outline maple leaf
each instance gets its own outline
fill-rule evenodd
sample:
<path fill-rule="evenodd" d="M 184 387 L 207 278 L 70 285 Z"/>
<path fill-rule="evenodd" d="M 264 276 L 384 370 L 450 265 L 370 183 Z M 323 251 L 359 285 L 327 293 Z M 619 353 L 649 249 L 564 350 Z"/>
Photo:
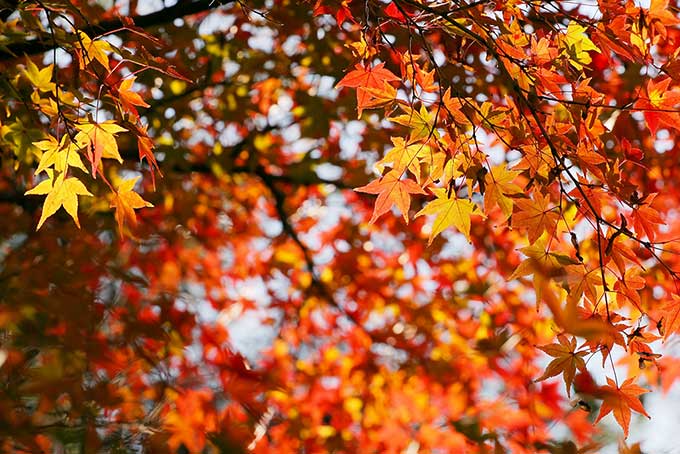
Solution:
<path fill-rule="evenodd" d="M 50 136 L 46 139 L 33 143 L 34 146 L 43 151 L 38 167 L 35 172 L 36 175 L 46 170 L 50 167 L 59 172 L 65 172 L 70 167 L 75 167 L 87 172 L 78 152 L 79 147 L 71 141 L 70 137 L 65 134 L 59 143 L 54 137 Z"/>
<path fill-rule="evenodd" d="M 345 44 L 346 48 L 350 49 L 353 55 L 365 61 L 367 60 L 369 61 L 377 54 L 378 50 L 375 46 L 369 45 L 366 40 L 364 33 L 360 37 L 359 41 L 352 42 Z"/>
<path fill-rule="evenodd" d="M 671 299 L 662 303 L 660 310 L 660 318 L 659 329 L 660 333 L 663 337 L 664 342 L 667 340 L 668 336 L 674 333 L 680 333 L 680 296 L 673 293 Z"/>
<path fill-rule="evenodd" d="M 651 0 L 649 5 L 648 14 L 650 19 L 655 20 L 659 20 L 668 25 L 680 24 L 680 19 L 669 10 L 669 0 Z"/>
<path fill-rule="evenodd" d="M 36 230 L 40 229 L 45 220 L 51 216 L 62 206 L 73 219 L 77 226 L 80 228 L 77 212 L 78 206 L 78 195 L 93 196 L 79 179 L 72 177 L 66 179 L 64 171 L 54 180 L 54 171 L 47 170 L 49 178 L 43 181 L 33 188 L 25 193 L 25 195 L 43 195 L 47 194 L 43 207 L 42 213 Z"/>
<path fill-rule="evenodd" d="M 542 64 L 550 62 L 556 59 L 558 55 L 557 48 L 553 47 L 553 43 L 547 38 L 543 37 L 538 40 L 533 36 L 531 39 L 531 53 L 532 57 L 538 64 Z"/>
<path fill-rule="evenodd" d="M 603 402 L 598 416 L 595 423 L 599 422 L 603 417 L 612 412 L 616 420 L 623 429 L 625 436 L 627 439 L 632 410 L 649 417 L 641 403 L 638 396 L 650 391 L 635 384 L 636 377 L 632 377 L 624 381 L 619 388 L 613 379 L 607 377 L 607 385 L 601 387 Z"/>
<path fill-rule="evenodd" d="M 348 73 L 337 83 L 336 88 L 348 87 L 353 88 L 361 87 L 365 90 L 357 90 L 357 106 L 360 113 L 366 106 L 370 106 L 371 100 L 373 98 L 372 94 L 364 89 L 369 88 L 383 90 L 385 82 L 391 82 L 401 80 L 388 69 L 384 69 L 384 63 L 382 62 L 372 67 L 359 64 L 356 65 L 354 70 Z"/>
<path fill-rule="evenodd" d="M 528 239 L 530 243 L 534 242 L 541 236 L 544 231 L 550 234 L 555 231 L 557 223 L 559 219 L 559 213 L 554 210 L 554 207 L 550 207 L 550 198 L 548 194 L 544 196 L 539 193 L 534 193 L 535 200 L 521 199 L 517 199 L 515 203 L 519 210 L 512 215 L 512 223 L 515 227 L 528 229 Z"/>
<path fill-rule="evenodd" d="M 396 88 L 386 81 L 383 81 L 383 87 L 379 89 L 370 87 L 358 87 L 357 90 L 358 97 L 361 97 L 363 104 L 358 104 L 358 118 L 360 118 L 363 110 L 384 107 L 395 101 L 397 94 Z M 369 95 L 368 97 L 364 96 L 365 94 Z"/>
<path fill-rule="evenodd" d="M 116 208 L 115 217 L 119 228 L 119 232 L 122 238 L 125 221 L 129 222 L 132 226 L 136 226 L 137 222 L 135 211 L 133 210 L 146 207 L 154 207 L 151 203 L 146 201 L 137 193 L 133 189 L 140 177 L 126 180 L 119 185 L 110 206 Z"/>
<path fill-rule="evenodd" d="M 215 412 L 211 411 L 211 403 L 213 399 L 212 392 L 205 390 L 187 390 L 175 397 L 174 408 L 166 417 L 164 423 L 172 429 L 168 445 L 176 452 L 183 444 L 190 452 L 197 453 L 202 452 L 206 442 L 206 435 L 217 428 L 217 418 Z"/>
<path fill-rule="evenodd" d="M 342 0 L 339 6 L 335 6 L 331 7 L 326 5 L 321 5 L 321 1 L 318 0 L 316 5 L 313 11 L 313 15 L 317 16 L 325 14 L 334 15 L 337 24 L 342 25 L 345 21 L 356 22 L 348 5 L 351 0 Z"/>
<path fill-rule="evenodd" d="M 530 245 L 519 250 L 528 257 L 517 267 L 508 280 L 512 280 L 522 276 L 533 275 L 533 280 L 536 297 L 537 306 L 543 299 L 544 292 L 548 289 L 548 296 L 551 293 L 548 286 L 551 278 L 562 274 L 563 270 L 554 254 L 550 254 L 545 241 L 542 237 Z"/>
<path fill-rule="evenodd" d="M 680 90 L 675 89 L 669 89 L 672 78 L 665 78 L 657 82 L 650 79 L 646 87 L 647 97 L 641 97 L 635 104 L 635 108 L 643 110 L 646 123 L 652 135 L 655 135 L 660 125 L 664 125 L 670 128 L 680 128 L 680 113 L 671 111 L 680 103 Z"/>
<path fill-rule="evenodd" d="M 56 86 L 52 81 L 53 69 L 54 65 L 52 64 L 39 70 L 36 64 L 28 58 L 25 71 L 22 68 L 22 73 L 35 88 L 36 89 L 42 92 L 48 92 L 55 93 Z"/>
<path fill-rule="evenodd" d="M 380 171 L 384 164 L 391 164 L 392 170 L 402 174 L 408 168 L 415 177 L 417 182 L 420 183 L 420 162 L 418 157 L 427 154 L 429 147 L 421 143 L 407 143 L 403 138 L 395 137 L 391 139 L 394 147 L 386 154 L 377 167 Z"/>
<path fill-rule="evenodd" d="M 433 223 L 428 243 L 431 244 L 434 238 L 445 229 L 453 225 L 470 241 L 471 216 L 476 208 L 476 204 L 467 199 L 459 198 L 454 195 L 449 198 L 448 191 L 444 188 L 438 188 L 433 191 L 437 198 L 429 203 L 415 215 L 418 217 L 424 215 L 437 215 Z M 482 213 L 475 213 L 473 214 L 485 217 Z"/>
<path fill-rule="evenodd" d="M 127 129 L 121 127 L 111 120 L 100 123 L 86 123 L 75 125 L 80 132 L 76 135 L 76 142 L 81 146 L 85 146 L 88 159 L 92 165 L 92 174 L 96 179 L 96 171 L 99 166 L 102 158 L 113 158 L 122 164 L 123 161 L 118 151 L 118 147 L 114 135 L 118 133 L 127 131 Z"/>
<path fill-rule="evenodd" d="M 109 68 L 109 59 L 107 53 L 112 51 L 110 44 L 106 41 L 102 40 L 91 40 L 87 34 L 82 31 L 78 31 L 78 39 L 76 42 L 77 47 L 79 48 L 78 57 L 80 68 L 83 69 L 90 63 L 96 60 L 104 66 L 108 72 Z"/>
<path fill-rule="evenodd" d="M 587 28 L 580 25 L 575 21 L 571 21 L 568 26 L 566 33 L 562 40 L 564 51 L 569 57 L 569 63 L 578 70 L 582 70 L 584 66 L 589 64 L 593 61 L 588 52 L 593 51 L 602 52 L 590 39 L 585 33 Z"/>
<path fill-rule="evenodd" d="M 416 110 L 408 106 L 400 106 L 406 112 L 401 115 L 393 117 L 389 117 L 390 121 L 401 124 L 411 129 L 409 141 L 415 141 L 429 138 L 430 136 L 439 137 L 439 132 L 433 126 L 434 118 L 424 104 L 421 104 L 420 109 Z"/>
<path fill-rule="evenodd" d="M 454 122 L 462 126 L 470 125 L 471 121 L 471 117 L 462 110 L 465 105 L 474 105 L 472 100 L 455 96 L 451 97 L 451 89 L 447 87 L 447 89 L 442 97 L 442 101 L 444 109 L 443 110 L 447 115 L 451 116 Z"/>
<path fill-rule="evenodd" d="M 132 130 L 131 132 L 136 136 L 138 148 L 139 158 L 141 163 L 145 158 L 151 170 L 152 184 L 155 191 L 155 172 L 158 172 L 161 177 L 163 176 L 158 165 L 156 158 L 153 152 L 154 144 L 147 131 L 148 126 L 141 124 L 136 124 L 130 123 Z"/>
<path fill-rule="evenodd" d="M 576 352 L 576 340 L 573 336 L 569 341 L 565 335 L 559 335 L 557 343 L 537 347 L 547 354 L 555 358 L 550 362 L 545 371 L 536 381 L 541 381 L 557 375 L 562 374 L 566 387 L 567 395 L 570 396 L 571 388 L 574 378 L 577 369 L 581 371 L 585 370 L 585 362 L 583 357 L 588 355 L 587 351 Z"/>
<path fill-rule="evenodd" d="M 495 205 L 498 205 L 504 215 L 504 220 L 508 218 L 512 213 L 514 204 L 509 195 L 517 194 L 521 192 L 521 188 L 514 182 L 517 176 L 520 172 L 508 169 L 505 165 L 493 166 L 485 176 L 484 208 L 487 215 Z"/>
<path fill-rule="evenodd" d="M 155 190 L 155 179 L 154 170 L 158 172 L 162 177 L 162 174 L 159 167 L 154 154 L 153 153 L 153 143 L 150 138 L 146 137 L 138 136 L 138 147 L 140 162 L 146 158 L 152 171 L 152 183 Z"/>
<path fill-rule="evenodd" d="M 401 212 L 406 223 L 408 223 L 408 212 L 410 205 L 410 194 L 425 194 L 422 188 L 416 184 L 413 180 L 407 179 L 400 179 L 401 173 L 395 171 L 391 171 L 378 180 L 375 180 L 367 185 L 355 189 L 355 191 L 375 194 L 379 194 L 375 203 L 374 210 L 370 223 L 374 222 L 383 214 L 390 210 L 392 205 L 396 205 Z"/>
<path fill-rule="evenodd" d="M 626 271 L 624 276 L 622 279 L 618 279 L 614 285 L 614 289 L 617 293 L 617 301 L 620 301 L 626 298 L 634 304 L 639 309 L 641 305 L 639 291 L 645 287 L 646 283 L 645 279 L 639 275 L 639 270 L 635 268 L 631 268 Z"/>
<path fill-rule="evenodd" d="M 391 1 L 387 7 L 385 7 L 383 11 L 385 15 L 389 17 L 397 20 L 403 23 L 407 22 L 408 18 L 413 16 L 413 14 L 407 11 L 402 7 L 402 9 L 398 8 L 394 1 Z"/>
<path fill-rule="evenodd" d="M 135 106 L 144 107 L 150 107 L 137 92 L 132 91 L 132 86 L 136 78 L 135 76 L 122 80 L 117 90 L 119 97 L 119 99 L 124 109 L 131 113 L 138 119 L 139 115 L 135 107 Z"/>
<path fill-rule="evenodd" d="M 595 302 L 597 298 L 596 286 L 601 284 L 601 277 L 598 269 L 587 270 L 582 266 L 566 266 L 567 276 L 567 284 L 569 288 L 569 292 L 566 299 L 572 304 L 576 304 L 584 294 L 590 301 Z"/>
<path fill-rule="evenodd" d="M 580 263 L 568 256 L 549 251 L 545 240 L 542 236 L 536 243 L 519 250 L 528 257 L 515 270 L 508 280 L 532 274 L 537 306 L 543 301 L 547 304 L 552 314 L 555 324 L 566 332 L 586 339 L 595 343 L 604 342 L 611 342 L 621 338 L 618 328 L 597 316 L 593 316 L 590 312 L 583 314 L 583 308 L 578 307 L 574 299 L 568 299 L 566 306 L 556 294 L 551 283 L 554 279 L 565 277 L 565 268 L 569 269 L 570 264 Z"/>
<path fill-rule="evenodd" d="M 621 147 L 623 151 L 626 158 L 637 162 L 641 161 L 644 155 L 641 149 L 633 146 L 631 144 L 625 137 L 621 141 Z"/>
<path fill-rule="evenodd" d="M 633 226 L 636 232 L 640 235 L 646 234 L 650 241 L 654 241 L 656 237 L 657 227 L 659 225 L 665 225 L 663 218 L 661 218 L 659 211 L 652 206 L 657 194 L 654 193 L 647 196 L 644 201 L 632 210 L 631 214 Z"/>

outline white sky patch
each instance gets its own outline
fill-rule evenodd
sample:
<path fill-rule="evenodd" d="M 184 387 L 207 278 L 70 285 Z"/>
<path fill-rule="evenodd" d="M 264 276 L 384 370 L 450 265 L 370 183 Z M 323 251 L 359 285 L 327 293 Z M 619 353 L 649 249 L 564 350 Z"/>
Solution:
<path fill-rule="evenodd" d="M 274 43 L 274 39 L 273 39 L 276 34 L 274 30 L 267 27 L 263 27 L 258 29 L 248 40 L 248 44 L 250 48 L 256 50 L 260 50 L 267 53 L 271 53 L 273 51 Z"/>
<path fill-rule="evenodd" d="M 175 5 L 177 2 L 177 0 L 146 0 L 138 3 L 137 10 L 137 15 L 147 15 L 158 11 L 165 8 Z"/>
<path fill-rule="evenodd" d="M 218 14 L 209 14 L 201 23 L 198 28 L 198 35 L 212 35 L 219 32 L 227 32 L 234 23 L 236 18 L 234 15 Z"/>
<path fill-rule="evenodd" d="M 315 171 L 317 175 L 321 178 L 328 180 L 336 181 L 341 178 L 343 174 L 343 170 L 341 167 L 328 163 L 324 163 L 316 166 Z"/>

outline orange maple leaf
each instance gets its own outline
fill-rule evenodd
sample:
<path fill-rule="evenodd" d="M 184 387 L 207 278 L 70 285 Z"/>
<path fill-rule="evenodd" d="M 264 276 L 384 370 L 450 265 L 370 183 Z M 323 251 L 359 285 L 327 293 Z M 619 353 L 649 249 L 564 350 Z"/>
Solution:
<path fill-rule="evenodd" d="M 514 226 L 528 229 L 528 239 L 530 243 L 534 243 L 541 235 L 544 231 L 551 233 L 555 230 L 559 217 L 559 213 L 555 211 L 550 205 L 550 199 L 549 195 L 543 196 L 539 193 L 535 193 L 535 201 L 528 199 L 517 199 L 515 203 L 520 210 L 513 215 L 512 220 L 513 227 Z"/>
<path fill-rule="evenodd" d="M 625 437 L 627 438 L 631 416 L 631 409 L 650 418 L 641 403 L 638 396 L 650 391 L 635 384 L 636 377 L 632 377 L 624 381 L 619 387 L 612 378 L 607 378 L 607 385 L 600 388 L 601 394 L 603 401 L 600 411 L 595 423 L 599 422 L 603 417 L 612 412 L 616 420 L 623 429 Z"/>
<path fill-rule="evenodd" d="M 161 177 L 163 176 L 161 172 L 153 151 L 154 144 L 147 132 L 147 126 L 143 125 L 135 126 L 136 130 L 135 133 L 137 137 L 139 157 L 140 162 L 145 158 L 151 169 L 152 183 L 154 190 L 155 188 L 155 172 L 158 172 Z"/>
<path fill-rule="evenodd" d="M 385 82 L 391 82 L 400 80 L 397 76 L 387 69 L 384 68 L 384 63 L 380 63 L 373 67 L 366 67 L 360 64 L 356 65 L 354 70 L 345 75 L 337 84 L 336 88 L 348 87 L 353 88 L 362 88 L 357 90 L 357 107 L 360 115 L 364 108 L 369 108 L 374 97 L 372 93 L 365 89 L 372 89 L 383 90 Z"/>
<path fill-rule="evenodd" d="M 671 300 L 665 301 L 660 308 L 660 320 L 659 329 L 664 341 L 667 339 L 670 334 L 680 332 L 680 296 L 673 294 Z"/>
<path fill-rule="evenodd" d="M 655 241 L 658 225 L 666 225 L 658 210 L 653 207 L 653 202 L 657 194 L 650 194 L 645 199 L 643 203 L 641 203 L 635 208 L 631 212 L 632 221 L 635 232 L 641 235 L 646 234 L 650 241 Z"/>
<path fill-rule="evenodd" d="M 132 86 L 136 78 L 137 77 L 130 77 L 121 82 L 117 90 L 121 104 L 125 110 L 131 113 L 134 117 L 139 118 L 139 115 L 135 106 L 144 107 L 150 107 L 137 92 L 132 91 Z"/>
<path fill-rule="evenodd" d="M 665 25 L 676 25 L 680 23 L 680 19 L 669 9 L 669 0 L 651 0 L 648 11 L 648 18 L 650 25 L 656 25 L 655 22 L 659 23 L 660 27 L 656 27 L 665 37 L 666 33 Z"/>
<path fill-rule="evenodd" d="M 401 172 L 394 171 L 390 171 L 385 176 L 366 185 L 355 189 L 355 191 L 373 194 L 378 194 L 373 213 L 370 223 L 372 223 L 385 213 L 391 209 L 392 205 L 396 205 L 402 213 L 404 219 L 408 224 L 408 211 L 410 207 L 410 194 L 425 194 L 422 188 L 416 184 L 413 180 L 407 179 L 400 180 Z"/>
<path fill-rule="evenodd" d="M 363 104 L 358 104 L 358 117 L 361 117 L 361 114 L 364 109 L 372 109 L 384 107 L 395 101 L 397 94 L 397 90 L 385 79 L 381 88 L 365 87 L 357 87 L 357 98 L 363 100 Z"/>
<path fill-rule="evenodd" d="M 134 210 L 146 207 L 153 207 L 153 205 L 145 200 L 137 193 L 133 189 L 139 177 L 127 180 L 121 183 L 118 188 L 111 203 L 111 207 L 116 207 L 115 217 L 118 224 L 120 236 L 123 237 L 123 227 L 126 221 L 133 226 L 137 225 L 137 220 Z"/>
<path fill-rule="evenodd" d="M 536 381 L 541 381 L 557 375 L 562 374 L 566 387 L 567 395 L 570 396 L 571 388 L 574 378 L 577 369 L 581 371 L 585 370 L 585 362 L 583 357 L 589 353 L 585 351 L 576 352 L 576 340 L 573 336 L 570 341 L 563 334 L 558 337 L 559 343 L 541 346 L 537 347 L 547 354 L 555 358 L 550 362 L 545 371 Z"/>
<path fill-rule="evenodd" d="M 170 436 L 167 443 L 173 451 L 177 451 L 182 444 L 191 452 L 202 452 L 206 442 L 206 435 L 215 430 L 218 425 L 217 417 L 211 405 L 213 398 L 212 393 L 207 390 L 187 390 L 176 397 L 174 409 L 168 413 L 165 419 L 165 426 L 169 432 Z"/>

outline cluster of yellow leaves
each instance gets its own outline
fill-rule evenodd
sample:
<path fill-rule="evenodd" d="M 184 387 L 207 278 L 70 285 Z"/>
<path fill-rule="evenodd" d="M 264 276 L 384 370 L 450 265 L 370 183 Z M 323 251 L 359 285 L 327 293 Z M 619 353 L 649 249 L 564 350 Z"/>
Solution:
<path fill-rule="evenodd" d="M 98 174 L 104 177 L 102 159 L 113 159 L 123 163 L 115 135 L 129 131 L 112 120 L 100 122 L 80 119 L 73 125 L 78 132 L 74 135 L 63 134 L 60 140 L 51 135 L 31 143 L 33 152 L 40 159 L 35 175 L 46 173 L 47 177 L 25 194 L 30 195 L 47 195 L 37 229 L 62 206 L 80 228 L 78 213 L 78 196 L 93 196 L 78 177 L 73 175 L 74 168 L 87 172 L 81 156 L 82 152 L 91 166 L 92 177 L 96 178 Z M 59 114 L 58 105 L 76 107 L 73 95 L 57 86 L 54 80 L 54 64 L 39 68 L 32 60 L 28 59 L 21 73 L 25 79 L 33 88 L 31 99 L 45 115 L 54 116 Z M 116 219 L 122 235 L 125 222 L 136 225 L 135 209 L 152 206 L 132 190 L 138 179 L 122 181 L 113 193 L 111 207 L 116 207 Z M 113 50 L 110 44 L 102 39 L 91 39 L 84 31 L 79 31 L 73 44 L 80 68 L 84 70 L 95 62 L 110 71 L 109 56 Z M 116 86 L 110 88 L 124 110 L 139 118 L 136 107 L 149 107 L 142 97 L 132 89 L 135 79 L 134 75 L 124 79 Z M 152 152 L 153 144 L 146 134 L 146 128 L 135 125 L 140 151 L 140 158 L 147 158 L 151 167 L 158 168 Z M 3 134 L 12 131 L 3 125 Z"/>
<path fill-rule="evenodd" d="M 60 141 L 51 136 L 32 145 L 43 152 L 35 175 L 46 172 L 48 177 L 26 193 L 26 195 L 47 195 L 37 229 L 42 226 L 46 219 L 53 215 L 62 206 L 80 228 L 77 212 L 78 212 L 78 195 L 93 196 L 77 177 L 67 176 L 71 167 L 86 171 L 80 156 L 80 150 L 84 149 L 89 160 L 93 164 L 92 172 L 94 176 L 102 158 L 112 158 L 122 162 L 114 135 L 127 130 L 110 121 L 98 124 L 92 123 L 84 123 L 76 126 L 79 130 L 74 142 L 65 134 Z M 132 189 L 139 178 L 122 181 L 114 195 L 111 206 L 116 208 L 116 218 L 122 235 L 125 219 L 132 225 L 137 224 L 134 209 L 153 206 L 144 200 Z"/>

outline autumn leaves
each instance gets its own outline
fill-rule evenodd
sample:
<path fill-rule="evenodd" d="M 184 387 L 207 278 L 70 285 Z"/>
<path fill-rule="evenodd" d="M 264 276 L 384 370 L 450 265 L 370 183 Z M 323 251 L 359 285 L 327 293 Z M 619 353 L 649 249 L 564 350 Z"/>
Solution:
<path fill-rule="evenodd" d="M 671 285 L 667 302 L 654 306 L 649 296 L 641 297 L 647 286 L 641 256 L 654 259 L 666 268 L 677 293 L 677 274 L 664 263 L 655 242 L 666 219 L 657 206 L 653 190 L 638 194 L 639 174 L 627 174 L 630 165 L 639 166 L 644 159 L 639 136 L 662 128 L 677 129 L 679 93 L 672 78 L 636 80 L 636 99 L 620 104 L 601 76 L 593 73 L 594 58 L 619 59 L 640 62 L 653 58 L 644 47 L 659 39 L 647 35 L 644 42 L 634 39 L 644 34 L 629 22 L 632 9 L 618 11 L 621 29 L 612 34 L 604 23 L 597 26 L 575 19 L 537 35 L 526 32 L 516 20 L 496 21 L 493 26 L 438 17 L 449 24 L 448 32 L 482 49 L 495 68 L 488 71 L 504 81 L 502 85 L 479 96 L 468 96 L 463 85 L 449 82 L 428 50 L 418 56 L 407 53 L 396 58 L 402 79 L 375 61 L 358 64 L 336 86 L 356 88 L 359 116 L 368 109 L 382 108 L 394 134 L 384 156 L 373 166 L 380 176 L 356 191 L 377 195 L 370 223 L 396 207 L 406 221 L 427 215 L 431 221 L 425 228 L 431 245 L 441 233 L 452 227 L 477 245 L 484 240 L 470 233 L 476 219 L 486 219 L 522 253 L 523 259 L 505 279 L 522 281 L 533 287 L 537 308 L 549 307 L 558 343 L 538 347 L 554 359 L 539 380 L 562 375 L 569 394 L 576 371 L 586 371 L 584 357 L 599 351 L 607 359 L 616 346 L 632 356 L 639 356 L 642 365 L 659 356 L 648 346 L 638 350 L 624 340 L 645 320 L 658 321 L 663 338 L 680 330 L 680 305 Z M 606 384 L 597 389 L 602 403 L 599 419 L 611 412 L 627 434 L 632 410 L 646 415 L 638 396 L 648 391 L 639 386 L 633 370 L 626 379 L 617 380 L 615 369 Z M 615 133 L 616 117 L 605 126 L 611 109 L 634 110 L 642 132 L 633 142 Z M 487 155 L 494 146 L 513 156 L 493 159 Z M 411 202 L 416 196 L 421 207 L 414 215 L 410 214 Z M 456 63 L 474 80 L 468 61 Z M 612 43 L 612 35 L 627 36 L 627 42 Z M 645 14 L 635 10 L 643 23 Z M 426 11 L 437 18 L 436 11 Z"/>
<path fill-rule="evenodd" d="M 41 228 L 45 221 L 63 207 L 79 228 L 78 211 L 78 197 L 93 195 L 75 170 L 86 172 L 81 156 L 85 157 L 91 166 L 91 179 L 101 178 L 109 189 L 110 206 L 116 209 L 115 217 L 122 237 L 125 224 L 136 225 L 135 209 L 153 206 L 133 190 L 139 177 L 120 181 L 115 171 L 106 174 L 103 159 L 112 159 L 122 164 L 123 160 L 118 148 L 118 134 L 131 133 L 136 135 L 140 150 L 140 158 L 146 158 L 153 173 L 158 167 L 152 152 L 153 144 L 136 108 L 149 106 L 133 88 L 136 76 L 130 74 L 120 77 L 125 59 L 104 39 L 93 39 L 80 30 L 71 42 L 62 45 L 77 58 L 79 70 L 87 74 L 95 83 L 84 83 L 81 91 L 70 91 L 58 81 L 66 75 L 59 75 L 60 69 L 51 64 L 41 69 L 31 60 L 27 58 L 25 68 L 21 73 L 31 90 L 31 99 L 36 109 L 48 121 L 53 132 L 27 145 L 27 152 L 37 156 L 38 164 L 35 175 L 44 174 L 48 177 L 26 192 L 27 195 L 46 195 L 41 217 L 36 228 Z M 149 69 L 140 62 L 134 62 L 143 69 Z M 123 59 L 116 63 L 115 54 Z M 117 119 L 100 120 L 112 117 L 112 112 Z"/>

